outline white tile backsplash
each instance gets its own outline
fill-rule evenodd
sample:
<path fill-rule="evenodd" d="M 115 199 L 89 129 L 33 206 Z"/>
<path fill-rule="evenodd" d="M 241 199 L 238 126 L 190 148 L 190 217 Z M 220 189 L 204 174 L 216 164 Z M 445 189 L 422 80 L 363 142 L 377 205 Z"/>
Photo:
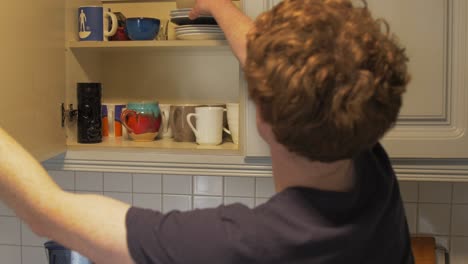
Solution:
<path fill-rule="evenodd" d="M 21 238 L 20 221 L 18 218 L 14 217 L 0 217 L 0 244 L 3 245 L 21 245 Z"/>
<path fill-rule="evenodd" d="M 132 175 L 128 173 L 104 173 L 104 191 L 107 192 L 132 192 Z"/>
<path fill-rule="evenodd" d="M 22 264 L 21 261 L 21 248 L 20 246 L 16 246 L 0 245 L 0 263 L 11 264 Z"/>
<path fill-rule="evenodd" d="M 168 194 L 192 194 L 192 176 L 180 175 L 163 175 L 162 184 L 163 182 L 163 193 Z"/>
<path fill-rule="evenodd" d="M 15 214 L 13 210 L 12 210 L 3 203 L 0 200 L 0 216 L 14 216 Z"/>
<path fill-rule="evenodd" d="M 88 194 L 99 195 L 103 195 L 103 191 L 75 191 L 76 194 Z"/>
<path fill-rule="evenodd" d="M 160 211 L 162 210 L 162 195 L 160 194 L 148 194 L 134 193 L 133 196 L 133 206 L 149 209 Z"/>
<path fill-rule="evenodd" d="M 223 194 L 223 177 L 211 176 L 194 176 L 194 194 L 199 195 L 211 195 L 215 196 L 217 195 L 219 196 Z"/>
<path fill-rule="evenodd" d="M 231 204 L 238 203 L 242 204 L 250 208 L 253 208 L 255 205 L 255 199 L 250 197 L 225 197 L 224 200 L 224 204 L 227 205 Z M 261 199 L 260 197 L 259 199 Z"/>
<path fill-rule="evenodd" d="M 77 171 L 75 175 L 76 190 L 81 191 L 90 191 L 101 192 L 104 190 L 103 187 L 103 173 L 97 172 L 79 172 Z"/>
<path fill-rule="evenodd" d="M 47 257 L 44 247 L 35 247 L 23 246 L 22 249 L 22 264 L 47 264 L 49 263 Z"/>
<path fill-rule="evenodd" d="M 73 171 L 59 171 L 51 170 L 47 172 L 49 173 L 49 174 L 56 183 L 63 189 L 69 191 L 74 191 L 75 189 L 75 172 Z"/>
<path fill-rule="evenodd" d="M 417 218 L 418 216 L 417 203 L 404 203 L 405 212 L 407 219 L 408 226 L 410 231 L 410 233 L 416 233 L 417 231 Z"/>
<path fill-rule="evenodd" d="M 21 225 L 21 233 L 22 245 L 25 246 L 43 246 L 45 242 L 50 240 L 44 237 L 41 237 L 35 234 L 26 223 L 22 222 Z"/>
<path fill-rule="evenodd" d="M 255 198 L 255 207 L 256 207 L 265 203 L 270 199 L 268 198 L 257 198 L 259 197 Z"/>
<path fill-rule="evenodd" d="M 144 174 L 60 171 L 54 170 L 49 172 L 56 182 L 64 189 L 78 193 L 102 194 L 105 190 L 105 195 L 140 207 L 167 212 L 174 210 L 186 211 L 195 208 L 215 207 L 223 203 L 227 205 L 238 202 L 253 208 L 268 201 L 275 193 L 273 178 L 234 177 Z M 468 210 L 468 183 L 444 183 L 400 182 L 400 188 L 411 233 L 435 235 L 438 245 L 451 249 L 452 259 L 452 264 L 468 264 Z M 0 204 L 0 263 L 17 264 L 47 264 L 43 243 L 48 239 L 38 237 L 26 225 L 16 218 L 11 210 Z"/>
<path fill-rule="evenodd" d="M 133 174 L 133 192 L 136 193 L 162 193 L 162 175 L 158 174 Z"/>
<path fill-rule="evenodd" d="M 448 236 L 435 236 L 436 242 L 436 246 L 440 246 L 444 248 L 445 249 L 449 250 L 450 248 L 450 237 Z"/>
<path fill-rule="evenodd" d="M 468 237 L 452 237 L 450 245 L 451 264 L 468 264 Z"/>
<path fill-rule="evenodd" d="M 167 213 L 174 210 L 185 211 L 187 211 L 192 209 L 192 197 L 188 195 L 163 195 L 163 213 Z"/>
<path fill-rule="evenodd" d="M 104 192 L 104 195 L 111 198 L 121 201 L 127 204 L 132 205 L 132 193 L 111 192 Z"/>
<path fill-rule="evenodd" d="M 218 197 L 200 196 L 194 196 L 193 204 L 193 208 L 195 209 L 214 208 L 215 208 L 223 204 L 223 199 L 222 197 Z"/>
<path fill-rule="evenodd" d="M 269 198 L 273 196 L 275 193 L 275 188 L 273 180 L 273 178 L 269 177 L 267 178 L 256 178 L 256 190 L 255 197 L 265 198 Z"/>
<path fill-rule="evenodd" d="M 459 203 L 468 204 L 468 183 L 456 183 L 455 185 L 454 183 L 453 194 L 453 203 Z"/>
<path fill-rule="evenodd" d="M 436 182 L 423 182 L 419 184 L 419 202 L 426 203 L 451 203 L 452 197 L 452 183 Z"/>
<path fill-rule="evenodd" d="M 455 204 L 453 205 L 452 206 L 452 235 L 463 236 L 468 236 L 468 205 L 461 205 Z"/>
<path fill-rule="evenodd" d="M 402 200 L 405 202 L 418 202 L 418 195 L 419 191 L 418 184 L 417 182 L 399 182 L 400 192 L 401 192 Z"/>
<path fill-rule="evenodd" d="M 424 204 L 420 203 L 418 206 L 418 232 L 420 233 L 442 235 L 449 235 L 450 231 L 450 221 L 451 209 L 449 204 Z"/>
<path fill-rule="evenodd" d="M 255 195 L 255 179 L 250 177 L 225 177 L 224 188 L 224 196 L 246 197 L 254 197 Z"/>

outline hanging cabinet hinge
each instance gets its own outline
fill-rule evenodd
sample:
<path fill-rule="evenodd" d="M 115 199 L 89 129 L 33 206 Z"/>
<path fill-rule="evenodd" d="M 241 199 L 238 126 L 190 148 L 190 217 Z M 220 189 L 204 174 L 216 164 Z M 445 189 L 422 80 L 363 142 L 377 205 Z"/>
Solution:
<path fill-rule="evenodd" d="M 63 127 L 65 127 L 65 122 L 68 117 L 68 119 L 69 122 L 73 122 L 76 118 L 78 115 L 78 110 L 74 109 L 73 108 L 73 104 L 69 104 L 68 109 L 65 109 L 65 105 L 63 102 L 61 105 L 61 116 L 62 114 L 61 125 Z"/>

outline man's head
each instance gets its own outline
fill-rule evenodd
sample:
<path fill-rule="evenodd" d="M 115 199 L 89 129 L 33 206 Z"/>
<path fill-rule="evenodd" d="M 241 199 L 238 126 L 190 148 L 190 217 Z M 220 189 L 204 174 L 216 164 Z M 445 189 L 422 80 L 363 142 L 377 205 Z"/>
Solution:
<path fill-rule="evenodd" d="M 259 16 L 255 22 L 255 28 L 249 33 L 245 70 L 251 98 L 255 101 L 261 120 L 270 126 L 276 140 L 290 151 L 313 160 L 327 162 L 351 158 L 362 150 L 375 144 L 395 123 L 402 103 L 402 97 L 409 79 L 406 66 L 407 58 L 404 52 L 389 33 L 382 32 L 382 26 L 386 24 L 373 19 L 364 2 L 364 7 L 354 7 L 349 0 L 285 0 L 271 10 Z"/>

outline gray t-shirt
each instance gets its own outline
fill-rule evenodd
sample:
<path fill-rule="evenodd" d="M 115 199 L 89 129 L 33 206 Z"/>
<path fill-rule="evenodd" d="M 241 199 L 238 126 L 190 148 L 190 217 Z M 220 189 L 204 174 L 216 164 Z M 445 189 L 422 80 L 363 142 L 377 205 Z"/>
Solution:
<path fill-rule="evenodd" d="M 410 264 L 414 263 L 407 224 L 397 181 L 387 156 L 383 148 L 378 143 L 373 149 L 362 153 L 354 160 L 355 164 L 356 185 L 352 192 L 335 192 L 306 188 L 289 188 L 275 195 L 267 202 L 253 209 L 237 204 L 187 212 L 174 211 L 167 214 L 133 207 L 129 209 L 126 220 L 128 245 L 131 255 L 136 263 L 184 264 L 231 263 L 300 264 Z"/>

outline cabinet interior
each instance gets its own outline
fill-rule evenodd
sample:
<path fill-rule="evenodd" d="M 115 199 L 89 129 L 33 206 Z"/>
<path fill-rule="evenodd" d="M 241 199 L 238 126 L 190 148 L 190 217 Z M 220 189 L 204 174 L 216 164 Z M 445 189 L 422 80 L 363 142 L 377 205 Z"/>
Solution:
<path fill-rule="evenodd" d="M 240 75 L 239 63 L 230 50 L 225 41 L 192 41 L 174 40 L 173 26 L 170 22 L 169 40 L 143 41 L 127 41 L 118 43 L 119 48 L 111 47 L 115 41 L 97 43 L 93 43 L 89 46 L 83 46 L 77 39 L 76 11 L 78 7 L 75 2 L 74 8 L 68 8 L 68 31 L 76 33 L 68 34 L 66 59 L 67 69 L 67 81 L 66 98 L 67 104 L 77 105 L 76 90 L 76 82 L 101 82 L 103 86 L 102 103 L 125 103 L 137 101 L 157 101 L 162 104 L 222 104 L 236 102 L 241 104 L 239 116 L 243 114 L 244 97 Z M 76 123 L 69 123 L 67 125 L 67 146 L 74 148 L 139 148 L 169 151 L 210 151 L 238 154 L 242 146 L 242 132 L 239 145 L 226 141 L 222 144 L 217 146 L 201 146 L 194 143 L 187 143 L 175 142 L 171 139 L 158 140 L 151 142 L 134 142 L 128 139 L 113 140 L 104 138 L 103 143 L 88 145 L 78 144 L 76 138 Z M 121 12 L 127 17 L 156 17 L 161 19 L 162 23 L 168 19 L 170 10 L 175 9 L 175 2 L 138 1 L 130 3 L 126 1 L 104 2 L 104 6 L 110 8 L 114 12 Z M 241 131 L 243 128 L 243 122 L 239 122 Z"/>

